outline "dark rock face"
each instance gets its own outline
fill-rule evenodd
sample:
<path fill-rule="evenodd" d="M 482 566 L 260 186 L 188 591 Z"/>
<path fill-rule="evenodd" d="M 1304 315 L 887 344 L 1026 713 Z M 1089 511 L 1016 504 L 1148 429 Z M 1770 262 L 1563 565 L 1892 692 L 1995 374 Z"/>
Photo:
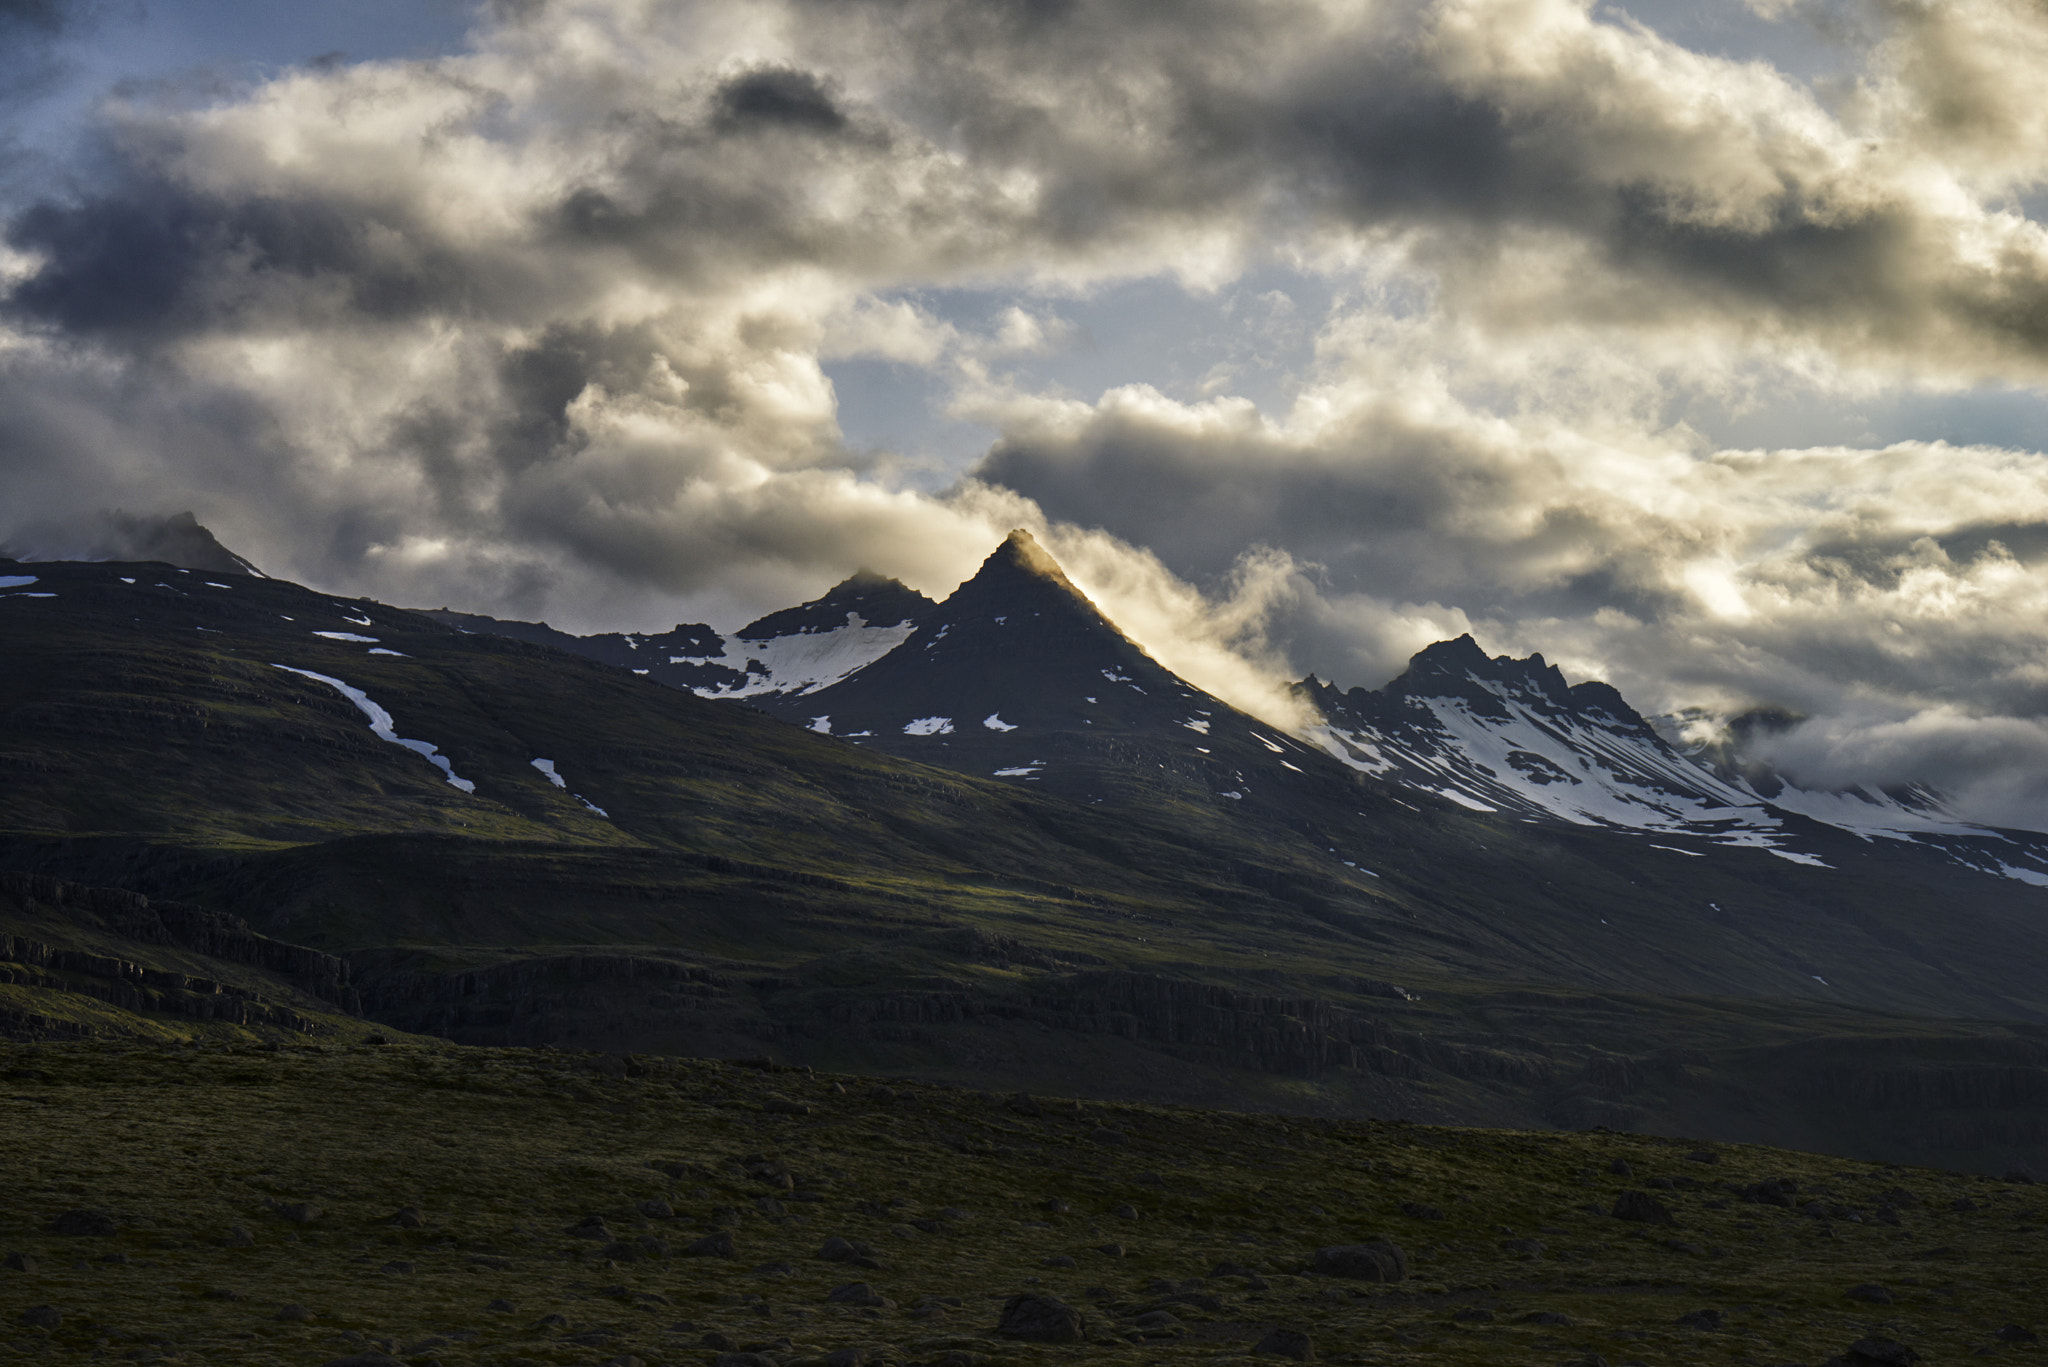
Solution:
<path fill-rule="evenodd" d="M 1313 1255 L 1309 1271 L 1327 1276 L 1374 1282 L 1396 1282 L 1405 1279 L 1407 1272 L 1406 1254 L 1397 1246 L 1383 1241 L 1360 1244 L 1319 1248 Z"/>
<path fill-rule="evenodd" d="M 1612 1214 L 1617 1219 L 1638 1223 L 1666 1225 L 1674 1225 L 1676 1221 L 1672 1211 L 1661 1202 L 1642 1191 L 1632 1189 L 1620 1193 L 1614 1204 Z"/>
<path fill-rule="evenodd" d="M 1087 1333 L 1087 1319 L 1081 1311 L 1049 1295 L 1026 1294 L 1011 1297 L 1004 1305 L 996 1330 L 999 1336 L 1031 1342 L 1056 1343 L 1078 1343 L 1085 1340 Z"/>

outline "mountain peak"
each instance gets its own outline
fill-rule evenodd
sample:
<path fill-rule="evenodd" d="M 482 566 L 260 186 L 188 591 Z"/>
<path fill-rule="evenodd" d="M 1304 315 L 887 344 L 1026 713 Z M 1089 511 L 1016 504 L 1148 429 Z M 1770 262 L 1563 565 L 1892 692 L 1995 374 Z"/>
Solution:
<path fill-rule="evenodd" d="M 1001 545 L 984 562 L 983 573 L 992 568 L 1015 568 L 1039 575 L 1071 588 L 1071 584 L 1057 562 L 1025 528 L 1012 529 Z"/>
<path fill-rule="evenodd" d="M 930 599 L 896 579 L 863 567 L 816 599 L 793 608 L 772 613 L 745 626 L 736 635 L 743 641 L 761 641 L 785 635 L 830 632 L 846 627 L 856 618 L 869 627 L 889 627 L 921 621 L 935 606 Z"/>

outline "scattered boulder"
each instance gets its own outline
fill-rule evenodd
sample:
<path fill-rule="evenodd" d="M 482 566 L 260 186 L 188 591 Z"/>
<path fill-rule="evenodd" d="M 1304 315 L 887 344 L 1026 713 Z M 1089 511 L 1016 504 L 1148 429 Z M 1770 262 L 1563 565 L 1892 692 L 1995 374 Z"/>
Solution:
<path fill-rule="evenodd" d="M 602 1217 L 591 1213 L 564 1231 L 568 1236 L 596 1241 L 613 1242 L 615 1238 Z"/>
<path fill-rule="evenodd" d="M 1120 1147 L 1128 1144 L 1128 1138 L 1123 1132 L 1107 1127 L 1099 1127 L 1090 1131 L 1088 1137 L 1090 1141 L 1099 1145 L 1114 1147 Z"/>
<path fill-rule="evenodd" d="M 316 1316 L 308 1307 L 296 1304 L 288 1304 L 280 1308 L 273 1317 L 277 1321 L 289 1323 L 311 1323 Z"/>
<path fill-rule="evenodd" d="M 1049 1213 L 1060 1214 L 1069 1213 L 1072 1207 L 1065 1201 L 1056 1197 L 1047 1199 L 1041 1203 L 1041 1208 Z"/>
<path fill-rule="evenodd" d="M 730 1231 L 720 1230 L 691 1242 L 683 1248 L 683 1257 L 713 1257 L 732 1258 L 737 1255 Z"/>
<path fill-rule="evenodd" d="M 1891 1305 L 1895 1303 L 1895 1297 L 1888 1287 L 1880 1284 L 1868 1283 L 1852 1287 L 1845 1294 L 1846 1298 L 1876 1305 Z"/>
<path fill-rule="evenodd" d="M 1902 1343 L 1880 1336 L 1870 1336 L 1852 1343 L 1839 1360 L 1846 1367 L 1909 1367 L 1920 1360 L 1920 1355 Z"/>
<path fill-rule="evenodd" d="M 117 1223 L 107 1211 L 96 1209 L 79 1209 L 65 1212 L 53 1218 L 47 1227 L 49 1233 L 69 1237 L 106 1237 L 116 1234 L 118 1227 Z"/>
<path fill-rule="evenodd" d="M 231 1227 L 221 1241 L 222 1247 L 235 1248 L 255 1247 L 256 1241 L 251 1231 L 246 1226 L 236 1225 Z"/>
<path fill-rule="evenodd" d="M 1611 1174 L 1624 1177 L 1633 1176 L 1633 1169 L 1626 1159 L 1617 1156 L 1610 1164 L 1608 1170 Z"/>
<path fill-rule="evenodd" d="M 1675 1218 L 1671 1210 L 1661 1202 L 1641 1190 L 1631 1189 L 1619 1193 L 1611 1210 L 1613 1217 L 1625 1221 L 1648 1224 L 1675 1225 Z"/>
<path fill-rule="evenodd" d="M 485 1305 L 486 1312 L 501 1314 L 513 1314 L 517 1312 L 516 1303 L 504 1298 L 496 1298 Z"/>
<path fill-rule="evenodd" d="M 636 1208 L 639 1214 L 648 1219 L 670 1220 L 675 1218 L 675 1212 L 668 1202 L 657 1198 L 639 1202 Z"/>
<path fill-rule="evenodd" d="M 1018 1092 L 1007 1100 L 1006 1108 L 1014 1114 L 1030 1117 L 1039 1117 L 1043 1112 L 1033 1097 L 1027 1092 Z"/>
<path fill-rule="evenodd" d="M 1312 1257 L 1310 1271 L 1321 1275 L 1373 1282 L 1398 1282 L 1407 1276 L 1407 1260 L 1404 1252 L 1396 1245 L 1386 1242 L 1370 1242 L 1353 1245 L 1318 1248 Z"/>
<path fill-rule="evenodd" d="M 1502 1251 L 1529 1257 L 1539 1256 L 1546 1251 L 1546 1245 L 1540 1240 L 1529 1238 L 1518 1238 L 1502 1241 L 1500 1245 Z"/>
<path fill-rule="evenodd" d="M 1959 1197 L 1950 1202 L 1950 1210 L 1959 1213 L 1975 1213 L 1979 1208 L 1976 1203 L 1968 1198 Z"/>
<path fill-rule="evenodd" d="M 875 1255 L 873 1247 L 864 1241 L 836 1235 L 827 1238 L 815 1256 L 819 1260 L 838 1262 L 858 1262 L 863 1259 L 873 1259 Z"/>
<path fill-rule="evenodd" d="M 415 1266 L 411 1261 L 394 1260 L 388 1261 L 379 1268 L 380 1273 L 396 1275 L 406 1275 L 415 1272 Z"/>
<path fill-rule="evenodd" d="M 1097 1246 L 1097 1251 L 1112 1258 L 1122 1258 L 1125 1254 L 1125 1249 L 1123 1245 L 1111 1242 Z"/>
<path fill-rule="evenodd" d="M 1551 1311 L 1533 1311 L 1520 1316 L 1520 1323 L 1545 1326 L 1570 1327 L 1576 1324 L 1572 1317 L 1561 1312 Z"/>
<path fill-rule="evenodd" d="M 421 1214 L 417 1207 L 407 1205 L 402 1207 L 389 1217 L 384 1223 L 402 1229 L 417 1229 L 422 1227 L 423 1222 Z"/>
<path fill-rule="evenodd" d="M 34 1275 L 39 1271 L 39 1265 L 31 1255 L 19 1252 L 11 1252 L 4 1258 L 4 1265 L 7 1269 Z"/>
<path fill-rule="evenodd" d="M 2029 1328 L 2016 1324 L 2008 1324 L 1996 1331 L 1992 1336 L 2000 1341 L 2010 1343 L 2033 1343 L 2039 1341 L 2039 1334 Z"/>
<path fill-rule="evenodd" d="M 1275 1327 L 1259 1340 L 1252 1350 L 1255 1355 L 1269 1355 L 1285 1357 L 1297 1361 L 1306 1362 L 1314 1360 L 1313 1342 L 1309 1334 L 1301 1330 L 1288 1327 Z"/>
<path fill-rule="evenodd" d="M 1075 1259 L 1067 1255 L 1055 1255 L 1045 1259 L 1041 1265 L 1049 1269 L 1077 1269 L 1079 1265 Z"/>
<path fill-rule="evenodd" d="M 760 1108 L 763 1113 L 797 1116 L 808 1116 L 813 1114 L 814 1108 L 808 1104 L 779 1094 L 771 1094 L 762 1100 Z"/>
<path fill-rule="evenodd" d="M 1116 1218 L 1127 1220 L 1136 1220 L 1140 1217 L 1138 1211 L 1132 1206 L 1128 1204 L 1120 1204 L 1112 1209 L 1111 1214 Z"/>
<path fill-rule="evenodd" d="M 1798 1194 L 1797 1184 L 1787 1179 L 1774 1179 L 1742 1187 L 1740 1194 L 1744 1200 L 1756 1204 L 1766 1204 L 1790 1209 L 1795 1203 L 1794 1199 Z"/>
<path fill-rule="evenodd" d="M 1495 1321 L 1496 1317 L 1492 1311 L 1481 1307 L 1468 1307 L 1455 1312 L 1452 1317 L 1454 1321 L 1469 1323 L 1491 1323 Z"/>
<path fill-rule="evenodd" d="M 1715 1309 L 1703 1309 L 1679 1316 L 1676 1322 L 1679 1326 L 1705 1331 L 1719 1331 L 1723 1324 L 1722 1312 Z"/>
<path fill-rule="evenodd" d="M 38 1305 L 23 1311 L 18 1317 L 18 1322 L 27 1327 L 55 1331 L 62 1327 L 63 1317 L 55 1308 L 47 1305 Z"/>
<path fill-rule="evenodd" d="M 1088 1325 L 1086 1317 L 1080 1310 L 1052 1296 L 1043 1294 L 1024 1294 L 1010 1297 L 1005 1303 L 995 1332 L 1002 1337 L 1031 1342 L 1056 1343 L 1079 1343 L 1087 1339 Z"/>
<path fill-rule="evenodd" d="M 714 1361 L 714 1367 L 781 1367 L 775 1358 L 764 1354 L 744 1351 L 721 1352 Z"/>
<path fill-rule="evenodd" d="M 1400 1211 L 1409 1218 L 1426 1221 L 1440 1221 L 1446 1218 L 1440 1208 L 1424 1203 L 1409 1201 L 1400 1203 Z"/>
<path fill-rule="evenodd" d="M 343 1357 L 330 1360 L 323 1367 L 405 1367 L 401 1360 L 378 1350 L 373 1349 Z"/>
<path fill-rule="evenodd" d="M 321 1208 L 305 1202 L 277 1204 L 275 1210 L 279 1217 L 292 1224 L 304 1225 L 312 1223 L 320 1219 L 324 1213 Z"/>
<path fill-rule="evenodd" d="M 897 1091 L 885 1085 L 876 1085 L 869 1088 L 866 1094 L 870 1100 L 885 1104 L 894 1102 L 897 1098 Z"/>
<path fill-rule="evenodd" d="M 832 1352 L 824 1358 L 825 1367 L 865 1367 L 871 1358 L 866 1349 L 858 1347 L 843 1347 Z"/>
<path fill-rule="evenodd" d="M 1687 1154 L 1685 1158 L 1689 1161 L 1705 1164 L 1719 1164 L 1721 1160 L 1719 1153 L 1709 1150 L 1699 1150 Z"/>

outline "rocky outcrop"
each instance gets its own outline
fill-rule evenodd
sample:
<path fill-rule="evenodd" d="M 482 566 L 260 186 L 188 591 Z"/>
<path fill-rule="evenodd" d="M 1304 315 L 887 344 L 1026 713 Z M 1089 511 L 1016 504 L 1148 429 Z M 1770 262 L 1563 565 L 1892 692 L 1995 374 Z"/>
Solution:
<path fill-rule="evenodd" d="M 291 1006 L 269 999 L 263 992 L 212 977 L 142 962 L 149 948 L 164 947 L 257 969 L 346 1012 L 356 1012 L 360 1004 L 344 960 L 257 934 L 239 918 L 173 902 L 160 902 L 123 890 L 81 885 L 39 875 L 0 875 L 0 904 L 32 926 L 50 926 L 49 934 L 61 936 L 60 926 L 90 932 L 94 941 L 124 941 L 136 947 L 137 957 L 90 952 L 29 934 L 0 933 L 0 983 L 85 997 L 131 1012 L 185 1020 L 277 1028 L 308 1034 L 331 1033 L 331 1027 Z M 19 1008 L 0 1016 L 0 1035 L 16 1039 L 86 1038 L 99 1028 Z"/>
<path fill-rule="evenodd" d="M 293 986 L 352 1013 L 361 1008 L 344 959 L 258 934 L 241 918 L 178 902 L 160 901 L 120 889 L 82 885 L 39 875 L 0 874 L 0 899 L 65 918 L 91 921 L 109 933 L 140 944 L 176 947 L 214 959 L 243 964 L 290 979 Z M 116 976 L 134 976 L 109 967 Z"/>

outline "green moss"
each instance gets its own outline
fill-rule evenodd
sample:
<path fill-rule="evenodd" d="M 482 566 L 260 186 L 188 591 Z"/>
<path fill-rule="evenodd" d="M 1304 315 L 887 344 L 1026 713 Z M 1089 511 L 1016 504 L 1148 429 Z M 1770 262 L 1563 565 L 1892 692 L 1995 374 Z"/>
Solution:
<path fill-rule="evenodd" d="M 704 1063 L 445 1047 L 173 1048 L 89 1044 L 0 1048 L 0 1133 L 12 1198 L 0 1214 L 0 1247 L 33 1255 L 40 1273 L 0 1272 L 0 1356 L 43 1361 L 160 1353 L 213 1362 L 322 1362 L 367 1341 L 446 1364 L 587 1362 L 628 1352 L 656 1362 L 708 1363 L 707 1332 L 747 1345 L 788 1337 L 791 1361 L 854 1345 L 900 1361 L 929 1361 L 953 1345 L 990 1362 L 1072 1361 L 1078 1350 L 1014 1344 L 991 1334 L 1004 1296 L 1047 1290 L 1089 1307 L 1100 1339 L 1087 1361 L 1146 1363 L 1239 1356 L 1273 1323 L 1307 1328 L 1322 1359 L 1377 1363 L 1552 1364 L 1590 1353 L 1649 1362 L 1819 1362 L 1870 1331 L 1906 1341 L 1930 1361 L 1958 1361 L 2048 1304 L 2047 1196 L 2027 1186 L 1759 1148 L 1721 1147 L 1714 1165 L 1690 1160 L 1691 1145 L 1641 1136 L 1536 1134 L 1045 1101 L 1034 1116 L 986 1094 L 898 1083 L 895 1101 L 871 1100 L 867 1080 Z M 1407 1282 L 1379 1287 L 1298 1275 L 1316 1246 L 1391 1237 L 1412 1262 Z M 658 1257 L 613 1262 L 568 1228 L 596 1213 L 619 1240 L 687 1241 L 729 1226 L 738 1259 Z M 1166 1294 L 1149 1286 L 1199 1278 L 1215 1304 L 1173 1303 L 1180 1334 L 1135 1345 L 1113 1336 Z M 1635 1227 L 1590 1209 L 1658 1177 L 1676 1228 Z M 111 1238 L 65 1238 L 45 1231 L 52 1218 L 77 1207 L 108 1210 L 121 1225 Z M 886 1265 L 869 1271 L 813 1257 L 831 1233 L 871 1241 Z M 1743 1185 L 1790 1178 L 1820 1214 L 1742 1200 Z M 828 1302 L 828 1290 L 861 1278 L 897 1303 L 874 1313 Z M 795 1193 L 754 1180 L 739 1162 L 764 1157 L 784 1163 L 800 1183 Z M 57 1307 L 66 1323 L 52 1334 L 16 1323 L 30 1305 Z M 1887 1284 L 1898 1303 L 1881 1307 L 1845 1298 L 1852 1285 Z M 1207 1275 L 1223 1259 L 1256 1268 L 1267 1286 Z M 1681 1327 L 1678 1317 L 1708 1307 L 1724 1315 L 1718 1332 Z M 637 1203 L 666 1200 L 680 1219 L 644 1219 Z M 297 1201 L 322 1211 L 302 1226 L 280 1212 Z M 773 1097 L 811 1107 L 808 1116 L 762 1110 Z M 389 1223 L 400 1206 L 419 1208 L 420 1229 Z M 1523 1322 L 1536 1311 L 1569 1315 L 1569 1327 Z M 958 1297 L 960 1306 L 914 1311 L 923 1297 Z M 1445 1218 L 1418 1220 L 1402 1204 L 1429 1203 Z M 235 1225 L 252 1232 L 253 1248 L 223 1243 Z M 1880 1222 L 1900 1187 L 1916 1202 Z M 308 1323 L 275 1318 L 286 1304 L 311 1310 Z M 1105 1125 L 1126 1136 L 1119 1147 L 1089 1138 Z"/>

